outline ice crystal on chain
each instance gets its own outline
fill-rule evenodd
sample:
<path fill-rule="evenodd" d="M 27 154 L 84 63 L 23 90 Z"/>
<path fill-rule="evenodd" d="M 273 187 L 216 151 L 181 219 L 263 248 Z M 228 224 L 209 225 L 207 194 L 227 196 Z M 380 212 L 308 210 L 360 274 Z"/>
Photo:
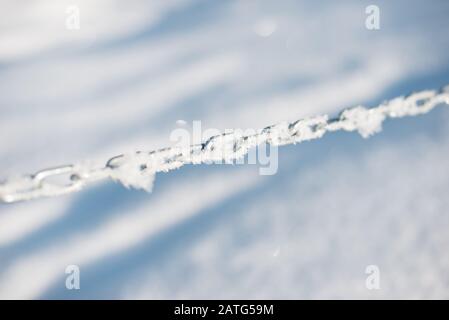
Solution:
<path fill-rule="evenodd" d="M 237 130 L 211 137 L 205 143 L 183 147 L 171 147 L 149 152 L 139 152 L 121 155 L 111 158 L 105 166 L 71 165 L 42 170 L 34 174 L 9 179 L 0 185 L 0 202 L 14 202 L 49 196 L 57 196 L 81 190 L 88 183 L 109 178 L 121 182 L 124 186 L 151 191 L 155 175 L 159 172 L 167 172 L 181 167 L 186 164 L 193 164 L 212 163 L 219 161 L 230 163 L 245 156 L 251 149 L 263 143 L 279 146 L 298 143 L 323 137 L 326 132 L 343 131 L 357 131 L 362 137 L 366 138 L 381 131 L 383 122 L 387 118 L 396 118 L 423 114 L 428 112 L 438 105 L 449 104 L 449 85 L 437 91 L 429 90 L 414 93 L 407 96 L 401 96 L 385 102 L 376 107 L 368 109 L 362 106 L 358 106 L 344 110 L 337 118 L 330 119 L 326 114 L 290 122 L 284 122 L 270 126 L 248 135 L 239 134 Z M 67 176 L 67 184 L 58 184 L 50 182 L 49 178 L 56 176 Z"/>

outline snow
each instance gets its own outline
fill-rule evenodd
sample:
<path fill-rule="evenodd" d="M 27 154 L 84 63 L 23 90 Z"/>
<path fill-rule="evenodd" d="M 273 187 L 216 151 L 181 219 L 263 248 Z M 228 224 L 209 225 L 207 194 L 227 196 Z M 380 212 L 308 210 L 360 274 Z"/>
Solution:
<path fill-rule="evenodd" d="M 125 189 L 116 183 L 99 183 L 72 195 L 0 206 L 0 298 L 448 298 L 448 172 L 447 160 L 449 153 L 448 108 L 436 108 L 427 114 L 384 121 L 382 132 L 366 140 L 353 133 L 328 133 L 318 140 L 279 148 L 279 172 L 272 176 L 260 176 L 256 165 L 188 165 L 168 173 L 158 173 L 151 193 Z M 12 0 L 2 12 L 0 40 L 0 165 L 2 178 L 19 173 L 30 173 L 54 165 L 79 162 L 85 159 L 103 162 L 116 154 L 135 155 L 136 150 L 155 150 L 169 145 L 169 134 L 181 119 L 186 125 L 201 119 L 204 128 L 263 128 L 267 125 L 335 114 L 349 106 L 371 107 L 410 92 L 435 89 L 449 82 L 447 3 L 439 0 L 430 4 L 406 1 L 380 1 L 381 30 L 365 30 L 364 8 L 371 3 L 342 1 L 321 3 L 293 1 L 223 1 L 135 1 L 125 3 L 106 1 L 94 6 L 91 1 L 59 1 L 57 7 L 50 1 L 28 7 Z M 366 122 L 366 110 L 347 115 L 349 127 L 367 136 L 378 129 L 380 120 Z M 81 21 L 81 34 L 64 29 L 65 5 L 78 5 L 86 19 Z M 81 266 L 81 291 L 65 289 L 65 267 L 73 264 Z M 378 265 L 381 275 L 381 290 L 365 289 L 367 265 Z M 135 164 L 131 165 L 128 185 L 145 180 L 142 186 L 149 188 L 154 175 L 142 177 Z M 298 139 L 322 135 L 303 122 L 297 123 Z M 404 113 L 399 104 L 390 104 L 398 117 Z M 414 109 L 419 114 L 428 109 L 425 103 Z M 283 134 L 272 139 L 282 144 Z"/>

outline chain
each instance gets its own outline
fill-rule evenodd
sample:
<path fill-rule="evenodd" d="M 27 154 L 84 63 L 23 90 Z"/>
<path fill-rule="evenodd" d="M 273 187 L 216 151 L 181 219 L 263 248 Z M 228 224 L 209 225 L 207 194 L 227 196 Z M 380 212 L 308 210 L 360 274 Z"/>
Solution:
<path fill-rule="evenodd" d="M 219 163 L 230 163 L 243 157 L 252 149 L 263 143 L 278 146 L 297 143 L 320 138 L 327 132 L 342 131 L 357 131 L 365 138 L 380 131 L 384 120 L 388 118 L 398 118 L 406 116 L 413 116 L 426 113 L 438 105 L 449 104 L 449 85 L 439 90 L 430 90 L 413 93 L 407 96 L 403 96 L 384 102 L 378 106 L 370 109 L 360 106 L 347 109 L 340 113 L 338 117 L 330 119 L 327 115 L 316 116 L 291 122 L 284 122 L 267 127 L 250 134 L 243 134 L 240 130 L 235 130 L 211 137 L 203 143 L 184 147 L 176 146 L 148 152 L 138 152 L 120 155 L 112 158 L 102 167 L 93 167 L 86 165 L 67 165 L 43 170 L 31 175 L 25 175 L 18 178 L 8 180 L 0 185 L 0 201 L 10 203 L 44 197 L 63 195 L 81 190 L 89 183 L 110 178 L 120 182 L 127 187 L 139 188 L 151 191 L 155 174 L 159 172 L 166 172 L 177 169 L 186 164 Z M 67 183 L 51 181 L 59 178 Z"/>

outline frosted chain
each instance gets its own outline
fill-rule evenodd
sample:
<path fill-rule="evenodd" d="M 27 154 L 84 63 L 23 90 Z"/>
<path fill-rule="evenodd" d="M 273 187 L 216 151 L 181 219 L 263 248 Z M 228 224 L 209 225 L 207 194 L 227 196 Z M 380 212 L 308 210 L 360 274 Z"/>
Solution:
<path fill-rule="evenodd" d="M 230 163 L 245 156 L 249 150 L 263 143 L 267 143 L 276 146 L 299 143 L 305 141 L 321 138 L 325 133 L 341 130 L 348 131 L 357 131 L 365 138 L 381 130 L 383 121 L 387 118 L 396 118 L 427 113 L 436 106 L 442 104 L 449 104 L 449 85 L 437 91 L 431 90 L 417 92 L 404 97 L 402 96 L 385 102 L 374 108 L 368 109 L 362 106 L 346 109 L 337 118 L 331 119 L 326 115 L 317 116 L 298 120 L 290 123 L 284 122 L 261 129 L 250 135 L 241 135 L 238 130 L 211 137 L 205 143 L 183 147 L 171 147 L 148 152 L 138 152 L 119 156 L 112 158 L 103 167 L 92 167 L 85 165 L 69 165 L 43 170 L 34 174 L 8 180 L 0 185 L 0 201 L 8 203 L 44 197 L 61 195 L 81 190 L 88 183 L 109 178 L 116 180 L 129 187 L 151 190 L 154 177 L 157 172 L 167 172 L 181 167 L 186 164 L 197 164 L 221 161 Z M 67 179 L 67 184 L 49 181 L 58 177 Z"/>

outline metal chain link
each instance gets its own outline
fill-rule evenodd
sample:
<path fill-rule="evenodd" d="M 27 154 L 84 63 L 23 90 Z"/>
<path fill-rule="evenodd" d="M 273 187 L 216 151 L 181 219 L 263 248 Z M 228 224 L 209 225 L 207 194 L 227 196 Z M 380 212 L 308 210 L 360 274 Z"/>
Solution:
<path fill-rule="evenodd" d="M 325 115 L 302 119 L 290 123 L 285 122 L 266 127 L 252 134 L 245 135 L 236 130 L 212 137 L 202 144 L 180 147 L 170 147 L 148 152 L 139 152 L 113 157 L 102 167 L 91 167 L 84 165 L 67 165 L 43 170 L 34 174 L 8 180 L 0 185 L 0 201 L 8 203 L 66 194 L 81 190 L 86 185 L 92 182 L 109 178 L 119 181 L 125 186 L 150 190 L 156 173 L 161 172 L 166 172 L 177 169 L 186 164 L 216 163 L 220 161 L 230 163 L 245 156 L 251 149 L 263 143 L 267 143 L 274 146 L 293 144 L 320 138 L 327 132 L 332 132 L 340 130 L 349 131 L 357 131 L 365 138 L 381 130 L 381 125 L 386 118 L 396 118 L 427 113 L 436 106 L 442 104 L 449 104 L 449 85 L 439 90 L 432 90 L 417 92 L 404 97 L 399 97 L 385 102 L 374 108 L 369 109 L 359 106 L 345 110 L 336 118 L 330 119 Z M 64 177 L 67 182 L 62 184 L 50 181 L 52 179 Z"/>

